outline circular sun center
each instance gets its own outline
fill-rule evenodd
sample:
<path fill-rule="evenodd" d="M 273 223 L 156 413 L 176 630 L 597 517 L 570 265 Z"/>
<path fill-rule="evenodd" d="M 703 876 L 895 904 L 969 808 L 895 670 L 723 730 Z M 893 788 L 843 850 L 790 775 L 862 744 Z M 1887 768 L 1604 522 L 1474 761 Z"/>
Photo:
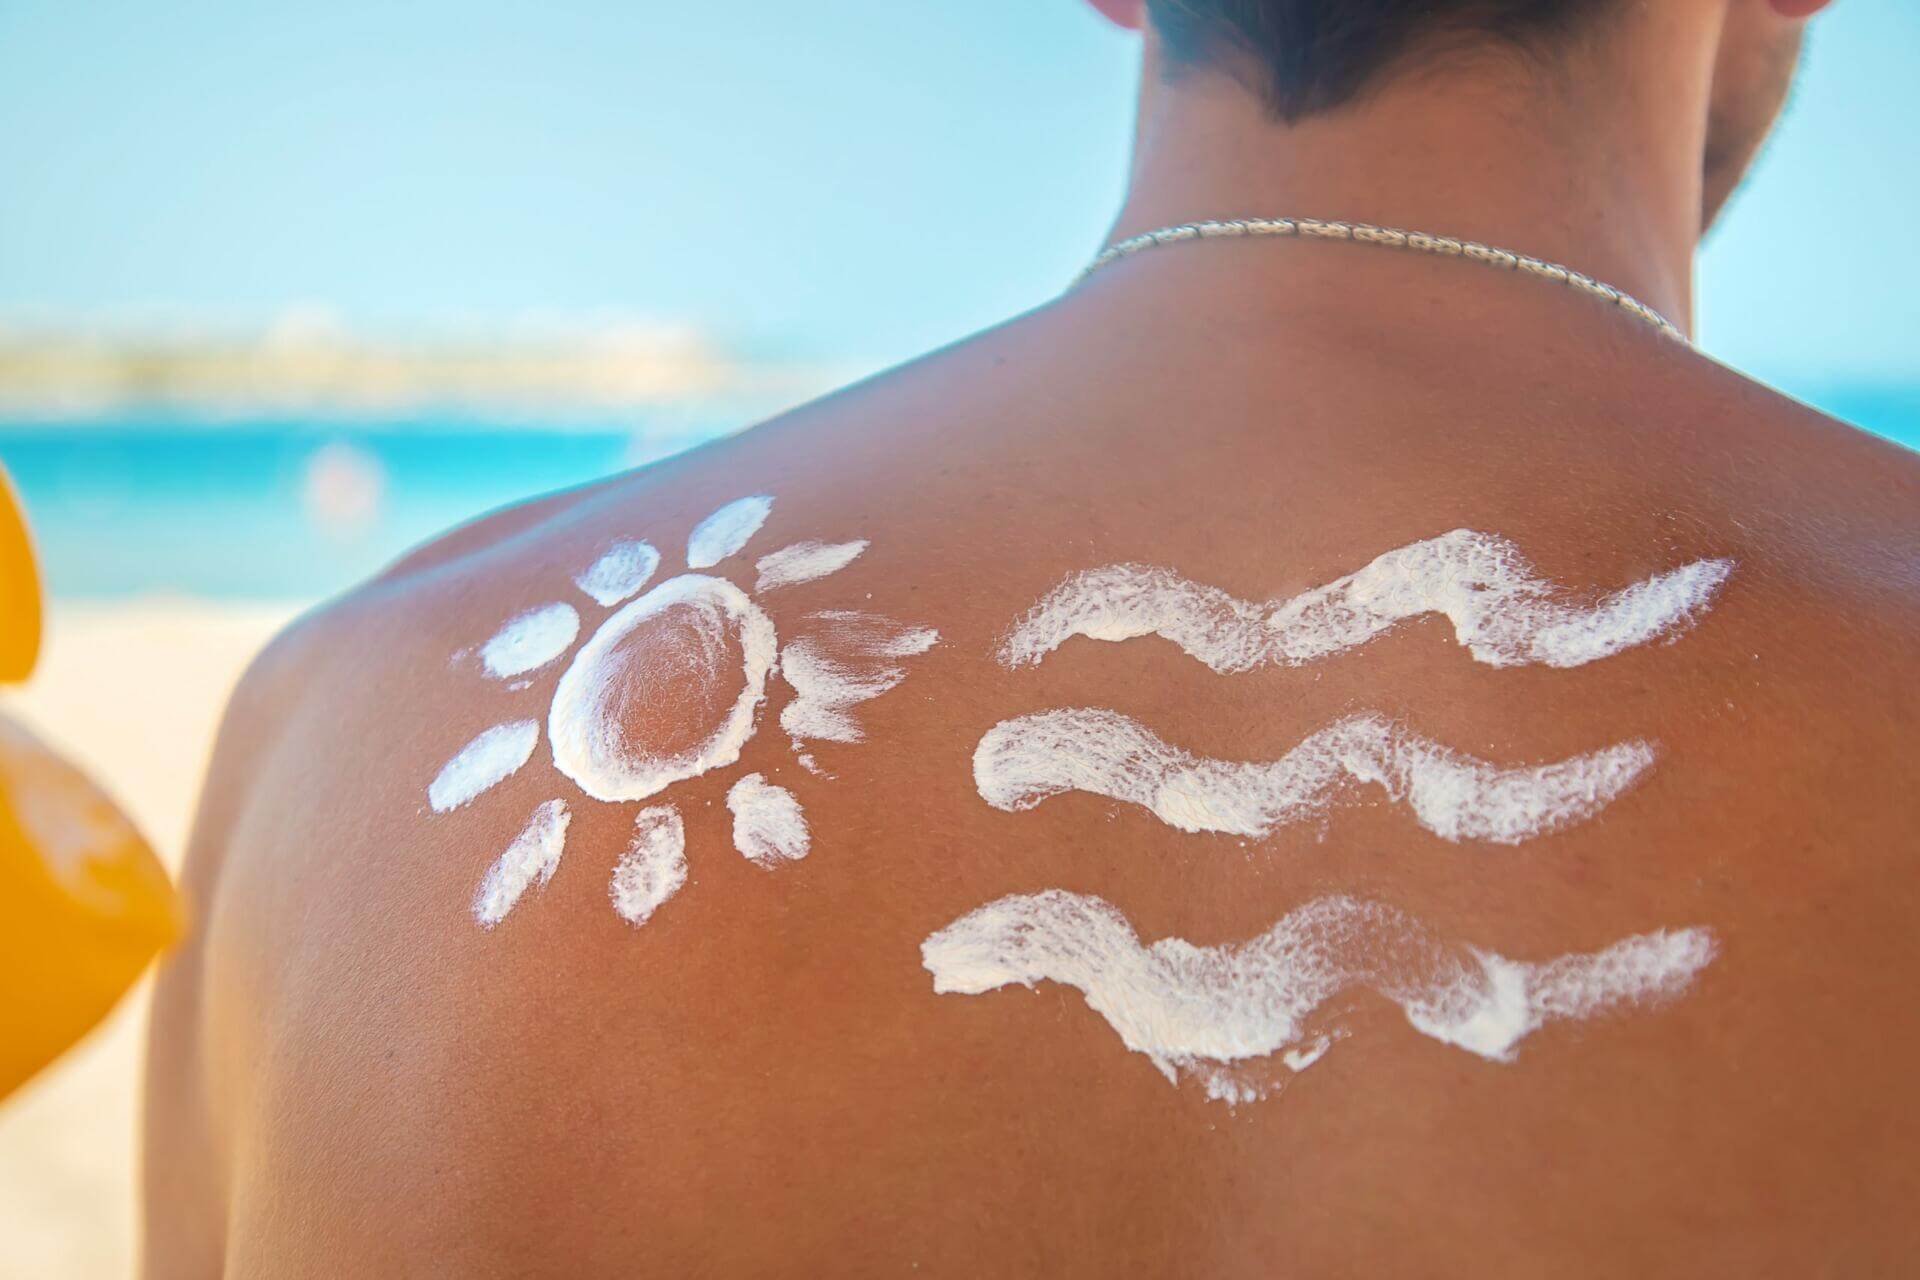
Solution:
<path fill-rule="evenodd" d="M 558 684 L 549 721 L 555 764 L 590 796 L 611 801 L 642 799 L 680 780 L 732 763 L 752 731 L 777 643 L 770 619 L 737 587 L 723 579 L 690 573 L 667 581 L 612 615 L 579 651 Z"/>
<path fill-rule="evenodd" d="M 664 757 L 682 754 L 709 739 L 743 689 L 743 653 L 739 630 L 730 618 L 693 604 L 679 603 L 659 611 L 632 629 L 611 648 L 605 660 L 607 729 L 624 753 L 645 757 Z"/>

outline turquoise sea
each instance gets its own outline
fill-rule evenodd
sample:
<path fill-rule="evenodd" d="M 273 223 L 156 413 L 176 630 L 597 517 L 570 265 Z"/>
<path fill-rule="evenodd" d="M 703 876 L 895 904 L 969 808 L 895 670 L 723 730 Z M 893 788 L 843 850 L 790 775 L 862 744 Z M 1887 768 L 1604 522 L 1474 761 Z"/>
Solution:
<path fill-rule="evenodd" d="M 586 482 L 684 450 L 723 433 L 728 424 L 678 418 L 671 424 L 588 422 L 511 428 L 472 419 L 210 421 L 126 414 L 78 421 L 0 420 L 0 459 L 24 497 L 52 594 L 65 598 L 106 598 L 153 594 L 310 601 L 345 589 L 416 544 L 455 524 L 526 496 Z M 1920 392 L 1917 388 L 1839 390 L 1815 398 L 1822 408 L 1916 449 L 1920 447 Z"/>
<path fill-rule="evenodd" d="M 497 427 L 477 421 L 409 420 L 388 422 L 285 420 L 199 422 L 129 416 L 74 422 L 0 422 L 0 458 L 24 500 L 50 591 L 59 598 L 95 598 L 153 594 L 308 601 L 343 590 L 436 533 L 517 499 L 590 481 L 691 447 L 722 432 L 716 427 L 655 431 L 590 423 L 536 429 Z"/>

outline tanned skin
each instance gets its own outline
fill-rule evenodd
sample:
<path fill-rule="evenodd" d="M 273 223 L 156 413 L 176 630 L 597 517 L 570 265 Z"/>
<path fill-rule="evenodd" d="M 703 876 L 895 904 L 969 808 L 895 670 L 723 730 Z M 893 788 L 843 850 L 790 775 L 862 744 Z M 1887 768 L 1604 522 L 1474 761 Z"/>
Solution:
<path fill-rule="evenodd" d="M 1886 1276 L 1920 1257 L 1920 1122 L 1908 1099 L 1920 1063 L 1919 792 L 1912 779 L 1920 693 L 1920 460 L 1759 387 L 1596 301 L 1509 273 L 1347 244 L 1219 240 L 1140 255 L 1008 325 L 718 445 L 462 527 L 291 630 L 260 659 L 231 705 L 185 872 L 200 927 L 159 986 L 148 1103 L 146 1272 L 154 1278 L 232 1276 Z M 1574 264 L 1687 323 L 1692 256 L 1704 221 L 1752 153 L 1777 104 L 1805 2 L 1670 0 L 1623 7 L 1554 62 L 1495 52 L 1396 71 L 1359 103 L 1286 129 L 1230 74 L 1201 69 L 1163 84 L 1151 35 L 1135 185 L 1115 235 L 1202 216 L 1340 216 L 1471 237 Z M 609 909 L 607 881 L 637 809 L 583 798 L 547 753 L 463 810 L 430 817 L 425 784 L 482 727 L 544 712 L 563 662 L 516 694 L 448 662 L 523 607 L 578 596 L 569 580 L 613 536 L 651 539 L 674 569 L 692 523 L 729 499 L 775 494 L 768 526 L 722 573 L 751 586 L 751 558 L 800 539 L 872 541 L 850 569 L 764 602 L 783 632 L 808 610 L 864 607 L 939 629 L 942 643 L 862 714 L 866 744 L 814 746 L 824 778 L 795 766 L 772 699 L 739 765 L 677 785 L 692 881 L 638 931 Z M 1068 987 L 936 996 L 918 950 L 927 935 L 996 897 L 1057 887 L 1111 900 L 1147 939 L 1238 942 L 1326 892 L 1382 899 L 1473 945 L 1535 961 L 1663 927 L 1711 927 L 1721 950 L 1688 995 L 1664 1007 L 1540 1029 L 1503 1065 L 1417 1035 L 1394 1006 L 1360 991 L 1343 1003 L 1351 1036 L 1273 1099 L 1234 1110 L 1167 1082 Z M 1556 583 L 1603 592 L 1704 556 L 1738 562 L 1720 598 L 1690 633 L 1571 670 L 1477 664 L 1435 616 L 1308 667 L 1217 676 L 1161 640 L 1072 641 L 1037 668 L 1009 672 L 992 658 L 1004 630 L 1068 572 L 1126 560 L 1167 566 L 1255 601 L 1329 582 L 1387 550 L 1464 526 L 1509 537 Z M 1510 765 L 1560 759 L 1634 737 L 1659 742 L 1659 764 L 1595 821 L 1513 847 L 1445 843 L 1384 801 L 1255 840 L 1175 833 L 1143 810 L 1075 793 L 1013 815 L 980 800 L 969 764 L 980 735 L 1009 715 L 1079 705 L 1121 710 L 1198 754 L 1265 761 L 1346 713 L 1377 709 L 1454 748 Z M 468 912 L 479 880 L 538 803 L 559 796 L 575 815 L 559 872 L 489 933 Z M 733 851 L 725 789 L 753 769 L 800 796 L 815 837 L 807 859 L 768 873 Z"/>

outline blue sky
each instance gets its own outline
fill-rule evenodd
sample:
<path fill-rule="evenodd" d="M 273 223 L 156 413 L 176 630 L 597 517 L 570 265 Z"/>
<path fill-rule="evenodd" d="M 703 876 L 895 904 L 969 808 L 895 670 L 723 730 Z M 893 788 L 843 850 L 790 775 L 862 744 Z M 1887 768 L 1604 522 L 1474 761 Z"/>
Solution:
<path fill-rule="evenodd" d="M 238 0 L 0 0 L 0 315 L 92 318 L 166 314 L 250 324 L 303 304 L 330 307 L 358 325 L 412 327 L 611 309 L 697 325 L 748 351 L 870 369 L 947 341 L 1038 301 L 1060 285 L 1098 242 L 1121 189 L 1133 78 L 1131 46 L 1070 0 L 840 0 L 824 5 L 576 0 L 537 5 L 450 0 L 338 0 L 317 4 Z M 1809 396 L 1837 386 L 1920 384 L 1911 347 L 1920 329 L 1920 238 L 1908 229 L 1920 192 L 1911 124 L 1920 117 L 1920 7 L 1907 0 L 1841 0 L 1817 27 L 1811 62 L 1787 126 L 1702 263 L 1704 345 L 1722 358 Z"/>

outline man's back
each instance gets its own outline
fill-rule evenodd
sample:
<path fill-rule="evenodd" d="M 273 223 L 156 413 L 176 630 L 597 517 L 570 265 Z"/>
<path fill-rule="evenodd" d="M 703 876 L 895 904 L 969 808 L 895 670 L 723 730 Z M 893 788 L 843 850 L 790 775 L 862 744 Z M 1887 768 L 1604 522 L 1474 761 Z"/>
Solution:
<path fill-rule="evenodd" d="M 1907 975 L 1920 960 L 1911 851 L 1920 808 L 1904 775 L 1916 714 L 1920 463 L 1758 390 L 1632 321 L 1522 281 L 1340 249 L 1239 245 L 1129 265 L 1044 311 L 728 443 L 463 528 L 297 628 L 266 656 L 235 699 L 188 870 L 201 931 L 160 991 L 148 1160 L 153 1274 L 559 1274 L 1665 1274 L 1692 1271 L 1875 1274 L 1914 1252 L 1914 1125 L 1896 1099 L 1920 1058 Z M 1328 282 L 1409 284 L 1411 313 L 1456 293 L 1503 325 L 1376 324 Z M 1250 271 L 1299 288 L 1235 292 Z"/>

